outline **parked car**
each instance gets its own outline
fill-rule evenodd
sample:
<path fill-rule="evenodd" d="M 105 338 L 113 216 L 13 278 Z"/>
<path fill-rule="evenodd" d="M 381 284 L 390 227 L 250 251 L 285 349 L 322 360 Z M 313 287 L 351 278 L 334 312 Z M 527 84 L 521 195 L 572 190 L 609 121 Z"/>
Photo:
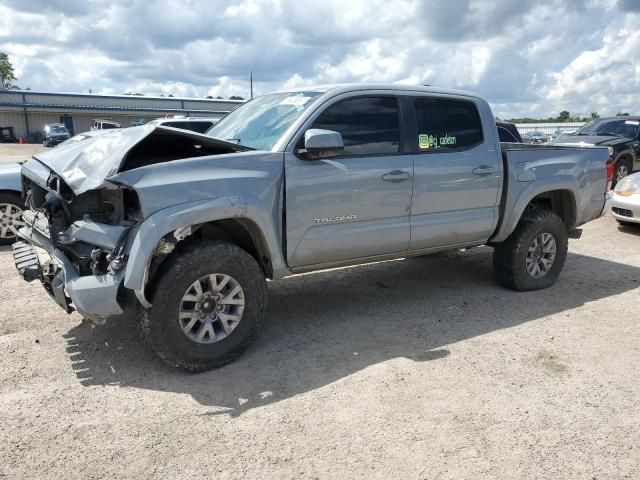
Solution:
<path fill-rule="evenodd" d="M 113 120 L 104 120 L 97 119 L 96 121 L 95 119 L 91 129 L 92 130 L 118 129 L 122 128 L 122 125 L 120 123 L 112 121 Z"/>
<path fill-rule="evenodd" d="M 550 140 L 550 136 L 542 132 L 538 131 L 534 131 L 532 132 L 528 132 L 522 135 L 523 143 L 531 143 L 535 144 L 548 143 Z"/>
<path fill-rule="evenodd" d="M 43 129 L 42 133 L 43 137 L 43 146 L 48 147 L 52 147 L 61 143 L 70 138 L 71 136 L 65 125 L 60 123 L 53 123 L 51 124 L 46 124 Z"/>
<path fill-rule="evenodd" d="M 633 224 L 640 225 L 640 172 L 629 175 L 620 180 L 614 189 L 611 201 L 611 214 L 620 224 L 627 225 Z"/>
<path fill-rule="evenodd" d="M 515 124 L 507 122 L 497 121 L 496 122 L 497 129 L 500 142 L 511 143 L 523 143 L 522 138 Z"/>
<path fill-rule="evenodd" d="M 640 169 L 640 116 L 621 116 L 595 119 L 583 126 L 572 135 L 567 137 L 560 142 L 554 143 L 570 145 L 590 145 L 605 146 L 609 148 L 615 161 L 614 186 L 623 178 L 635 171 Z"/>
<path fill-rule="evenodd" d="M 154 350 L 168 363 L 194 372 L 219 367 L 233 360 L 249 346 L 265 313 L 268 293 L 265 278 L 278 279 L 296 273 L 489 244 L 494 247 L 494 269 L 498 283 L 522 292 L 553 286 L 567 258 L 568 237 L 579 238 L 581 225 L 603 214 L 613 171 L 607 148 L 501 144 L 489 103 L 474 94 L 434 88 L 364 84 L 285 91 L 256 98 L 234 109 L 205 135 L 154 124 L 124 130 L 37 155 L 22 167 L 24 191 L 30 200 L 19 242 L 14 245 L 16 268 L 25 281 L 39 279 L 56 302 L 68 312 L 75 309 L 85 318 L 100 322 L 124 312 L 141 320 L 141 328 Z M 43 248 L 51 257 L 38 258 L 32 247 Z"/>
<path fill-rule="evenodd" d="M 175 117 L 171 118 L 165 118 L 153 120 L 149 124 L 162 125 L 168 127 L 178 128 L 192 131 L 200 133 L 204 133 L 217 123 L 218 119 L 203 117 Z"/>
<path fill-rule="evenodd" d="M 16 137 L 14 133 L 14 128 L 12 127 L 1 127 L 0 125 L 0 143 L 18 143 L 19 140 Z"/>
<path fill-rule="evenodd" d="M 24 224 L 22 218 L 22 214 L 25 207 L 21 194 L 21 169 L 20 165 L 16 163 L 10 164 L 0 164 L 0 245 L 6 245 L 11 244 L 16 241 L 18 231 Z"/>
<path fill-rule="evenodd" d="M 567 141 L 567 139 L 574 135 L 575 131 L 565 131 L 563 132 L 557 132 L 553 139 L 552 138 L 551 143 L 560 144 L 561 144 Z"/>

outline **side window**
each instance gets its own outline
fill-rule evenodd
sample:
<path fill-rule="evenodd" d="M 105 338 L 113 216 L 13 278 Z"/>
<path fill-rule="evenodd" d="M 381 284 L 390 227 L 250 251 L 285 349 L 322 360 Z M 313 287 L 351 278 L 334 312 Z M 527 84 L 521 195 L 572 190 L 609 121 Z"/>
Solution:
<path fill-rule="evenodd" d="M 191 130 L 198 133 L 202 133 L 206 132 L 210 127 L 211 129 L 212 124 L 211 122 L 201 121 L 192 121 L 194 122 L 189 122 L 189 130 Z"/>
<path fill-rule="evenodd" d="M 415 98 L 414 101 L 418 139 L 416 139 L 416 144 L 420 152 L 445 151 L 454 151 L 467 149 L 482 143 L 483 139 L 481 121 L 475 105 L 471 101 L 431 98 Z"/>
<path fill-rule="evenodd" d="M 342 134 L 344 145 L 344 155 L 370 155 L 399 153 L 400 149 L 400 130 L 398 104 L 396 97 L 363 97 L 341 101 L 329 107 L 316 119 L 311 128 L 326 129 L 338 132 Z"/>
<path fill-rule="evenodd" d="M 517 141 L 513 135 L 507 130 L 503 127 L 502 126 L 498 126 L 499 141 L 502 142 L 513 143 L 517 143 Z"/>

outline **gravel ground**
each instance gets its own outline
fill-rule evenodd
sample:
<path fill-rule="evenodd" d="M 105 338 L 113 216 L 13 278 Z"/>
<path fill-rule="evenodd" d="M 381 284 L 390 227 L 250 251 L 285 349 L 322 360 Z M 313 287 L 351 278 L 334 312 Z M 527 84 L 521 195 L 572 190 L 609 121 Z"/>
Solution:
<path fill-rule="evenodd" d="M 571 240 L 568 262 L 557 286 L 541 292 L 517 293 L 497 287 L 492 278 L 490 247 L 299 276 L 270 284 L 269 314 L 257 343 L 238 361 L 222 369 L 194 376 L 165 367 L 137 338 L 133 326 L 118 319 L 96 329 L 82 323 L 78 314 L 67 315 L 46 296 L 40 284 L 19 281 L 7 248 L 0 249 L 0 290 L 3 294 L 0 333 L 0 477 L 49 479 L 148 478 L 386 478 L 457 479 L 467 478 L 608 479 L 640 478 L 640 340 L 640 229 L 618 227 L 610 217 L 587 224 L 582 240 Z"/>
<path fill-rule="evenodd" d="M 19 161 L 28 160 L 33 155 L 43 150 L 48 149 L 40 144 L 0 144 L 0 164 L 7 163 L 14 163 Z"/>

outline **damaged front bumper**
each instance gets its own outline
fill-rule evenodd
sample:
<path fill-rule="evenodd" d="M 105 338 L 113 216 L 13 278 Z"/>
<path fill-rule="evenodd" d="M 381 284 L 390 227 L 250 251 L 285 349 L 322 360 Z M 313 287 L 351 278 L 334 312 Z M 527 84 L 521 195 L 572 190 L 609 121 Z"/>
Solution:
<path fill-rule="evenodd" d="M 31 281 L 39 279 L 50 296 L 69 314 L 75 309 L 85 318 L 95 321 L 103 321 L 109 317 L 122 314 L 123 310 L 118 301 L 118 293 L 124 279 L 124 271 L 110 272 L 103 275 L 95 275 L 79 276 L 71 260 L 59 249 L 55 247 L 49 239 L 35 228 L 27 226 L 18 231 L 23 241 L 16 242 L 13 246 L 14 260 L 19 274 L 26 281 Z M 35 247 L 44 250 L 40 256 Z"/>

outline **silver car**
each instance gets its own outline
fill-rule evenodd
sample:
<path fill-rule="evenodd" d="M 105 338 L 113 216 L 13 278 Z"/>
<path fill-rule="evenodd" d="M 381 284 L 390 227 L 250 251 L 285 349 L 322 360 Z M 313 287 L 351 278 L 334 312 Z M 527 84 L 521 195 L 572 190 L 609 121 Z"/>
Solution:
<path fill-rule="evenodd" d="M 624 225 L 631 224 L 640 224 L 640 173 L 635 173 L 624 178 L 617 184 L 612 195 L 611 206 L 611 214 L 619 223 Z"/>

